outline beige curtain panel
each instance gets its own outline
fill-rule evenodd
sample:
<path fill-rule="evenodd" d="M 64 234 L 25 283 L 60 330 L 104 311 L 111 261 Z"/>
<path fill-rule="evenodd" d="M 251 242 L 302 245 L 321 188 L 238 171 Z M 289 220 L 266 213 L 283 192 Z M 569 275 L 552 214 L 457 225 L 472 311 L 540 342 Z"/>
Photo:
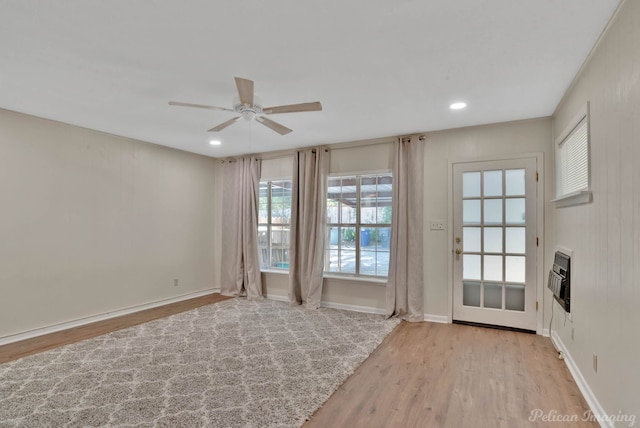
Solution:
<path fill-rule="evenodd" d="M 305 304 L 308 309 L 317 309 L 320 305 L 323 281 L 324 259 L 324 245 L 326 229 L 326 207 L 327 185 L 330 152 L 323 148 L 317 148 L 298 152 L 294 158 L 292 191 L 291 212 L 289 295 L 290 304 L 295 305 Z"/>
<path fill-rule="evenodd" d="M 387 285 L 386 312 L 389 317 L 396 316 L 411 322 L 424 321 L 423 302 L 423 200 L 423 162 L 424 144 L 421 137 L 405 138 L 397 139 L 394 144 L 392 203 L 392 223 L 389 270 Z"/>
<path fill-rule="evenodd" d="M 245 296 L 250 299 L 262 298 L 262 288 L 257 236 L 259 185 L 261 162 L 254 157 L 242 157 L 229 161 L 225 161 L 223 165 L 223 191 L 222 218 L 223 222 L 222 237 L 221 272 L 221 294 L 228 296 Z"/>

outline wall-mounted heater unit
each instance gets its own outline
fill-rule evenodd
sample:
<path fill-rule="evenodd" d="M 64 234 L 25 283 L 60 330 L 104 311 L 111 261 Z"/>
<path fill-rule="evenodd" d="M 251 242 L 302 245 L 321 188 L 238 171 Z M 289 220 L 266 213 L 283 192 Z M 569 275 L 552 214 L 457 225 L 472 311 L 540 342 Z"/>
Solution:
<path fill-rule="evenodd" d="M 555 299 L 563 308 L 568 313 L 570 313 L 570 257 L 562 252 L 556 251 L 552 270 L 549 272 L 548 287 L 553 293 Z"/>

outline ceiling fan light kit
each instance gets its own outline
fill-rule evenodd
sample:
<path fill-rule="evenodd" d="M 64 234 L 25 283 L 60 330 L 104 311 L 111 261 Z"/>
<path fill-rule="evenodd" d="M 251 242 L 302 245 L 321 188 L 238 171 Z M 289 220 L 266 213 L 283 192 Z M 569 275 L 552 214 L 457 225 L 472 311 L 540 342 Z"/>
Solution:
<path fill-rule="evenodd" d="M 316 111 L 322 111 L 322 105 L 319 101 L 313 102 L 269 107 L 264 109 L 260 100 L 254 93 L 254 83 L 252 80 L 236 77 L 235 78 L 238 96 L 233 103 L 233 109 L 221 107 L 181 102 L 170 101 L 168 105 L 215 110 L 234 112 L 240 115 L 228 120 L 210 129 L 209 132 L 218 132 L 233 124 L 241 119 L 249 121 L 254 120 L 282 135 L 292 132 L 292 130 L 264 116 L 266 115 L 286 113 Z"/>
<path fill-rule="evenodd" d="M 260 99 L 254 95 L 254 102 L 252 106 L 248 106 L 242 103 L 238 97 L 235 98 L 233 106 L 233 111 L 241 115 L 243 119 L 248 120 L 253 120 L 257 114 L 263 114 L 263 111 Z"/>

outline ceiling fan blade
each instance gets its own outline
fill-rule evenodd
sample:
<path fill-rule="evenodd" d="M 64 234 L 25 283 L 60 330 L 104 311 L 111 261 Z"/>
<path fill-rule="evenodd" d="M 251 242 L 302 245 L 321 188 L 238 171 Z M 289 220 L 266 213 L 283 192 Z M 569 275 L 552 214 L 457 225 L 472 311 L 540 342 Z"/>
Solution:
<path fill-rule="evenodd" d="M 265 117 L 260 116 L 259 118 L 258 116 L 254 119 L 256 120 L 269 128 L 282 135 L 285 135 L 291 132 L 292 132 L 292 130 L 280 124 Z"/>
<path fill-rule="evenodd" d="M 251 80 L 235 77 L 235 80 L 240 100 L 241 103 L 251 108 L 254 104 L 254 82 Z"/>
<path fill-rule="evenodd" d="M 231 125 L 240 119 L 242 118 L 240 117 L 235 117 L 220 124 L 215 127 L 210 129 L 209 132 L 217 132 Z"/>
<path fill-rule="evenodd" d="M 263 108 L 263 113 L 268 114 L 288 113 L 293 112 L 318 111 L 322 111 L 322 106 L 320 102 L 310 102 L 306 103 L 286 105 Z"/>
<path fill-rule="evenodd" d="M 188 103 L 171 101 L 167 104 L 174 106 L 190 107 L 197 108 L 214 110 L 229 111 L 233 112 L 234 110 L 226 108 L 214 106 L 205 105 Z"/>

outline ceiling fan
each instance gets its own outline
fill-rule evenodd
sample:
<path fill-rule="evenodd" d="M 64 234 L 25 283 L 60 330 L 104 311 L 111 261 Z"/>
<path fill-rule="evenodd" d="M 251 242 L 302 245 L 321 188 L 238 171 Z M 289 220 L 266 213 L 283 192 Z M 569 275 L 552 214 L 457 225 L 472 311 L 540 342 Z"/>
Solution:
<path fill-rule="evenodd" d="M 322 111 L 322 106 L 320 102 L 314 102 L 268 107 L 263 107 L 258 99 L 254 94 L 254 81 L 235 76 L 235 80 L 239 97 L 234 101 L 232 109 L 221 107 L 171 101 L 168 105 L 234 112 L 240 115 L 209 129 L 209 132 L 218 132 L 233 124 L 241 119 L 250 120 L 254 119 L 265 126 L 282 135 L 292 132 L 292 129 L 286 127 L 264 116 L 274 114 L 311 111 Z"/>

